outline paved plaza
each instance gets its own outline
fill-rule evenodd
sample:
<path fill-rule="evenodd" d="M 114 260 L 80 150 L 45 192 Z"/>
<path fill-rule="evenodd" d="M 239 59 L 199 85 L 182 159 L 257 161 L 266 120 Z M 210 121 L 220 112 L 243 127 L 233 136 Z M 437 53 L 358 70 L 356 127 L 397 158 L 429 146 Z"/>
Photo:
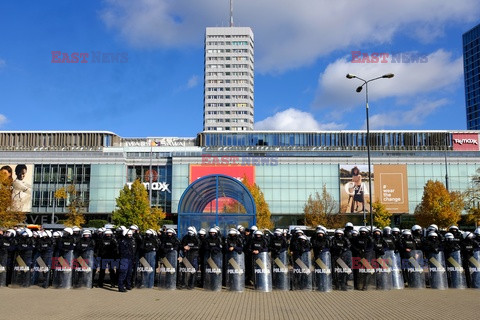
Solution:
<path fill-rule="evenodd" d="M 417 290 L 409 289 L 389 291 L 351 291 L 345 292 L 335 291 L 327 293 L 294 291 L 263 293 L 247 289 L 244 293 L 222 292 L 207 292 L 202 289 L 165 291 L 156 289 L 133 290 L 126 293 L 120 293 L 113 289 L 68 290 L 31 288 L 22 289 L 0 288 L 1 319 L 164 319 L 168 320 L 183 319 L 221 319 L 225 320 L 236 319 L 290 319 L 441 319 L 476 319 L 480 313 L 480 290 L 435 290 L 431 289 Z"/>

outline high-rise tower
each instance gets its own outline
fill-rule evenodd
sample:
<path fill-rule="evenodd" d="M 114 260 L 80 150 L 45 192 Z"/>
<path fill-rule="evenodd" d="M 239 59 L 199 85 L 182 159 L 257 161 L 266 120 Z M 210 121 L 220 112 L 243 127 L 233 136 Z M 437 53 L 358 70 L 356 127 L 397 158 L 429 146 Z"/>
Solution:
<path fill-rule="evenodd" d="M 464 69 L 465 93 L 467 124 L 467 129 L 472 130 L 480 130 L 480 42 L 480 24 L 463 34 L 463 47 Z"/>
<path fill-rule="evenodd" d="M 233 27 L 233 17 L 231 14 L 230 27 L 206 27 L 205 45 L 204 86 L 204 114 L 203 131 L 238 131 L 253 130 L 254 118 L 254 36 L 250 27 Z"/>

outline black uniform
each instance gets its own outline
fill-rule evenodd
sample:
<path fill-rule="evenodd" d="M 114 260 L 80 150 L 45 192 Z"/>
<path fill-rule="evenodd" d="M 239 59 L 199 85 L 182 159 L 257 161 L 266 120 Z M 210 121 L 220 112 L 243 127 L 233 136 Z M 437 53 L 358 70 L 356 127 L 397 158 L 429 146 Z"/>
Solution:
<path fill-rule="evenodd" d="M 120 260 L 120 264 L 118 280 L 118 288 L 120 292 L 124 292 L 132 288 L 132 282 L 131 282 L 134 264 L 134 260 L 136 255 L 137 248 L 137 244 L 135 239 L 131 236 L 126 236 L 119 241 L 118 248 Z"/>
<path fill-rule="evenodd" d="M 118 255 L 118 245 L 116 239 L 111 235 L 104 235 L 102 239 L 98 242 L 98 255 L 100 258 L 100 271 L 98 281 L 98 287 L 103 287 L 105 272 L 107 268 L 109 269 L 110 283 L 112 287 L 116 284 L 117 280 L 117 276 L 114 269 L 115 265 L 118 269 L 120 265 L 119 264 L 117 259 Z"/>

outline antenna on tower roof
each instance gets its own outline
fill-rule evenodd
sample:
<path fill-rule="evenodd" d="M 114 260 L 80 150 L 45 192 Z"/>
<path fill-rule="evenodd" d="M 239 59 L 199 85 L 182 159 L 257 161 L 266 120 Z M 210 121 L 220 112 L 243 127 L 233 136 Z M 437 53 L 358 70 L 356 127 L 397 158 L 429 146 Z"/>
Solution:
<path fill-rule="evenodd" d="M 234 26 L 233 15 L 233 0 L 230 0 L 230 27 L 233 27 Z"/>

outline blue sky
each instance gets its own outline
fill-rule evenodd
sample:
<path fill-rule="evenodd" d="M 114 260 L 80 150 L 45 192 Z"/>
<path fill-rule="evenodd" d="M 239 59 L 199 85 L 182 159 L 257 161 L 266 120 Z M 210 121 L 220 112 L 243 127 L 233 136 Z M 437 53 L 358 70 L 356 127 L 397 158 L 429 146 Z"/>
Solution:
<path fill-rule="evenodd" d="M 203 46 L 205 26 L 227 26 L 229 19 L 229 0 L 178 0 L 30 1 L 0 1 L 0 130 L 109 130 L 126 137 L 167 136 L 194 136 L 202 130 L 203 86 Z M 255 129 L 283 130 L 356 130 L 365 128 L 364 94 L 354 92 L 360 81 L 345 79 L 345 73 L 352 73 L 368 78 L 391 72 L 395 73 L 395 78 L 379 80 L 369 85 L 371 129 L 461 130 L 466 129 L 461 34 L 480 23 L 480 2 L 472 0 L 447 1 L 437 0 L 370 1 L 328 0 L 236 0 L 234 4 L 236 26 L 252 26 L 255 36 Z M 370 54 L 376 52 L 414 54 L 425 58 L 423 63 L 352 63 L 352 50 Z M 52 51 L 67 53 L 89 53 L 88 63 L 52 63 Z M 93 63 L 92 51 L 126 57 L 125 62 Z"/>

